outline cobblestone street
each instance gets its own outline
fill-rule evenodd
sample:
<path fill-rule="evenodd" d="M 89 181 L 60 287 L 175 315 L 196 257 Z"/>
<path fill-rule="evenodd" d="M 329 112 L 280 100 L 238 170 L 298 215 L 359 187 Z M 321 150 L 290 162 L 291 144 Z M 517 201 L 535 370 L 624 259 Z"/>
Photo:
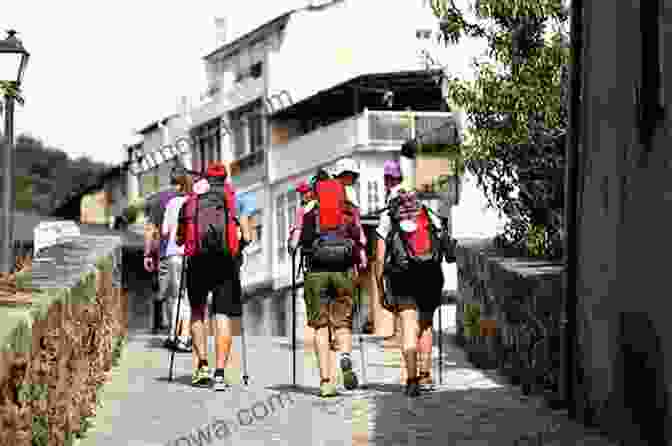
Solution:
<path fill-rule="evenodd" d="M 606 445 L 610 443 L 568 419 L 564 414 L 544 407 L 540 400 L 522 397 L 519 390 L 508 385 L 495 374 L 474 369 L 465 359 L 462 350 L 451 345 L 444 345 L 443 384 L 414 400 L 404 397 L 399 382 L 399 353 L 386 350 L 376 341 L 366 342 L 368 388 L 327 400 L 318 399 L 316 360 L 311 352 L 297 351 L 297 389 L 291 388 L 291 355 L 286 338 L 254 337 L 248 340 L 250 387 L 234 385 L 231 392 L 216 393 L 208 389 L 195 389 L 190 386 L 191 354 L 176 354 L 176 380 L 168 382 L 169 352 L 159 347 L 160 339 L 140 329 L 141 323 L 137 319 L 130 324 L 135 328 L 120 366 L 114 369 L 110 383 L 105 386 L 103 397 L 104 406 L 100 408 L 93 427 L 79 446 L 146 445 L 267 444 L 290 445 L 527 445 Z M 234 420 L 220 439 L 204 426 L 215 424 L 219 420 Z M 239 365 L 240 338 L 235 338 L 233 366 Z M 240 370 L 233 368 L 228 371 L 230 380 L 240 383 Z M 358 365 L 361 357 L 358 343 L 353 353 Z M 140 309 L 135 292 L 130 308 Z M 272 396 L 277 394 L 282 404 L 271 404 Z M 434 348 L 435 361 L 438 365 L 438 349 Z"/>

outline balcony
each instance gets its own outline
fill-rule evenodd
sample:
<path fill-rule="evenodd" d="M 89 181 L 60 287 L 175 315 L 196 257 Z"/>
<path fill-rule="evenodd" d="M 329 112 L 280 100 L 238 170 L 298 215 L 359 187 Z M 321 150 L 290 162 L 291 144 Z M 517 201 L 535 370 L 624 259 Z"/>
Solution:
<path fill-rule="evenodd" d="M 269 155 L 269 179 L 271 183 L 299 174 L 304 171 L 351 154 L 356 150 L 399 150 L 405 142 L 430 129 L 440 127 L 454 119 L 452 113 L 430 112 L 366 111 L 355 116 L 315 130 L 311 132 L 294 138 L 285 143 L 272 145 Z"/>
<path fill-rule="evenodd" d="M 195 127 L 215 118 L 220 117 L 230 111 L 247 104 L 260 97 L 263 97 L 264 89 L 263 78 L 247 78 L 241 82 L 228 84 L 223 81 L 215 82 L 210 86 L 204 96 L 204 102 L 192 111 L 192 127 Z"/>

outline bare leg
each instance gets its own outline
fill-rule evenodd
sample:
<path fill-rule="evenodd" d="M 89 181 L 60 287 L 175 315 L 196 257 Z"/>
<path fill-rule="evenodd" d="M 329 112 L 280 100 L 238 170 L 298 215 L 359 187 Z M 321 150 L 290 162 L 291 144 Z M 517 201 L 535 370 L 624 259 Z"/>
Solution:
<path fill-rule="evenodd" d="M 232 320 L 226 316 L 218 314 L 215 321 L 216 327 L 216 337 L 215 341 L 216 349 L 216 369 L 225 369 L 230 356 L 232 344 Z"/>
<path fill-rule="evenodd" d="M 352 335 L 352 331 L 347 328 L 340 328 L 335 331 L 334 335 L 337 341 L 338 350 L 342 352 L 351 353 L 352 351 L 352 344 L 353 340 Z"/>
<path fill-rule="evenodd" d="M 412 380 L 417 377 L 417 352 L 418 332 L 417 309 L 409 307 L 402 309 L 400 312 L 402 337 L 402 350 L 406 365 L 407 379 Z"/>
<path fill-rule="evenodd" d="M 318 355 L 320 376 L 321 382 L 325 382 L 331 379 L 331 375 L 332 363 L 331 359 L 332 353 L 330 349 L 328 327 L 323 327 L 316 330 L 314 338 L 315 349 Z"/>
<path fill-rule="evenodd" d="M 418 375 L 424 384 L 431 384 L 432 380 L 431 374 L 432 368 L 432 325 L 431 321 L 420 321 L 420 326 L 418 342 Z"/>
<path fill-rule="evenodd" d="M 194 361 L 197 368 L 198 366 L 198 361 L 200 360 L 207 361 L 207 338 L 205 333 L 204 320 L 195 319 L 197 320 L 192 319 L 191 325 L 191 329 L 193 342 L 193 353 Z"/>

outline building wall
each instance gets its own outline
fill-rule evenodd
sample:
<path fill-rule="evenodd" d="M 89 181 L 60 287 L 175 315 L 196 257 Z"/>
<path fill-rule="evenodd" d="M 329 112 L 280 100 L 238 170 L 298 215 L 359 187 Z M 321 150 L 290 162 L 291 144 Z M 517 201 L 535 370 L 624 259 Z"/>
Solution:
<path fill-rule="evenodd" d="M 669 205 L 672 189 L 670 170 L 672 159 L 669 109 L 672 105 L 672 71 L 672 33 L 661 33 L 660 41 L 664 44 L 662 78 L 666 88 L 661 96 L 668 111 L 666 120 L 659 123 L 649 152 L 638 141 L 636 96 L 634 87 L 641 82 L 642 51 L 640 21 L 640 1 L 611 2 L 604 1 L 584 2 L 586 30 L 583 74 L 581 146 L 579 155 L 578 238 L 579 355 L 584 376 L 578 397 L 580 408 L 593 407 L 599 422 L 627 444 L 641 444 L 638 439 L 650 437 L 649 444 L 672 444 L 672 437 L 663 425 L 671 426 L 669 409 L 661 412 L 669 403 L 669 393 L 672 389 L 672 325 L 668 323 L 669 253 L 672 248 L 672 211 Z M 664 23 L 672 23 L 672 2 L 665 0 Z"/>

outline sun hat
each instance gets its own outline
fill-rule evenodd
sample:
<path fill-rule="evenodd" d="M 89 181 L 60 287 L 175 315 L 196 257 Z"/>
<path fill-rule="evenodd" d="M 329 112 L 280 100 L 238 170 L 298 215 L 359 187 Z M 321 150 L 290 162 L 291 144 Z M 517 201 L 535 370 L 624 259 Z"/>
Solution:
<path fill-rule="evenodd" d="M 360 177 L 359 168 L 357 163 L 354 159 L 350 158 L 344 158 L 337 161 L 333 168 L 333 176 L 338 177 L 350 173 L 356 178 Z"/>
<path fill-rule="evenodd" d="M 387 176 L 395 178 L 402 178 L 401 168 L 399 161 L 395 160 L 387 160 L 384 164 L 384 176 Z"/>

